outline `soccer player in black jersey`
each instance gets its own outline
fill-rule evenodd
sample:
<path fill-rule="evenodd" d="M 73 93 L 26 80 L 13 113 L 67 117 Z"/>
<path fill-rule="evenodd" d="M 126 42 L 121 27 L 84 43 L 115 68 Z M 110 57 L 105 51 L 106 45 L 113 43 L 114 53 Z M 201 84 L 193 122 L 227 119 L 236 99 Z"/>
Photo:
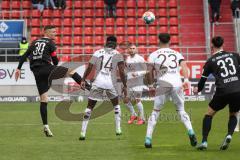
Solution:
<path fill-rule="evenodd" d="M 218 36 L 212 39 L 212 45 L 214 54 L 208 59 L 204 66 L 204 70 L 201 78 L 198 84 L 198 87 L 193 88 L 195 93 L 200 92 L 203 88 L 208 76 L 212 74 L 215 78 L 216 91 L 209 105 L 208 110 L 203 120 L 202 137 L 203 135 L 202 142 L 197 148 L 201 150 L 207 149 L 207 138 L 211 128 L 212 119 L 215 114 L 216 113 L 227 105 L 229 105 L 229 115 L 228 128 L 228 132 L 219 150 L 226 150 L 231 142 L 232 136 L 237 123 L 237 114 L 240 109 L 239 98 L 240 100 L 240 56 L 236 53 L 228 52 L 224 51 L 222 46 L 224 42 L 223 38 Z"/>
<path fill-rule="evenodd" d="M 35 77 L 37 87 L 40 97 L 40 112 L 42 120 L 44 127 L 44 133 L 45 133 L 47 137 L 52 137 L 53 135 L 50 129 L 49 129 L 47 117 L 47 107 L 48 97 L 47 93 L 51 85 L 51 83 L 53 79 L 57 79 L 65 77 L 71 77 L 79 84 L 81 84 L 81 79 L 80 75 L 73 70 L 61 66 L 57 66 L 58 64 L 58 59 L 56 53 L 56 47 L 54 41 L 56 34 L 56 30 L 54 26 L 45 26 L 44 31 L 44 37 L 43 37 L 32 42 L 32 43 L 24 55 L 23 55 L 19 61 L 19 65 L 18 66 L 15 73 L 15 77 L 16 81 L 18 80 L 20 73 L 21 68 L 25 60 L 28 58 L 30 62 L 30 68 L 33 73 Z"/>

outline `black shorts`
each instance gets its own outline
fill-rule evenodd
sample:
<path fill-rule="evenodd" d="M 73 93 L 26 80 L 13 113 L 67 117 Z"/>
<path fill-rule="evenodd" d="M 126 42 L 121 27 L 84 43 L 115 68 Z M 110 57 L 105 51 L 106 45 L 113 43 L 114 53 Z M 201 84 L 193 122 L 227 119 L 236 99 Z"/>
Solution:
<path fill-rule="evenodd" d="M 69 69 L 61 66 L 56 66 L 48 64 L 50 65 L 48 65 L 40 66 L 32 68 L 32 71 L 35 77 L 36 83 L 38 89 L 39 95 L 41 95 L 46 92 L 48 91 L 51 86 L 52 82 L 52 80 L 57 79 L 64 78 L 68 70 Z"/>
<path fill-rule="evenodd" d="M 240 92 L 235 92 L 237 93 L 233 93 L 225 95 L 220 96 L 216 95 L 214 95 L 210 103 L 209 102 L 209 106 L 215 111 L 218 111 L 224 108 L 225 108 L 226 105 L 229 105 L 229 111 L 232 112 L 238 112 L 240 109 Z"/>

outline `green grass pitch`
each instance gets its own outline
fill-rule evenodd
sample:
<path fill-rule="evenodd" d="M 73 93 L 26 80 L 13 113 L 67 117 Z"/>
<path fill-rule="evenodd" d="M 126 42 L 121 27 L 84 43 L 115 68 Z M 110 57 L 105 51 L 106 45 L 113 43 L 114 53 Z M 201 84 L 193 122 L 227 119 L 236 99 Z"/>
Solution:
<path fill-rule="evenodd" d="M 121 105 L 122 109 L 122 125 L 123 135 L 119 138 L 115 136 L 114 116 L 113 111 L 101 117 L 90 121 L 88 129 L 87 136 L 85 141 L 79 141 L 81 122 L 69 122 L 63 121 L 57 118 L 54 112 L 54 108 L 57 103 L 49 103 L 49 122 L 51 129 L 54 134 L 54 138 L 46 138 L 42 132 L 42 126 L 40 122 L 39 107 L 39 103 L 0 103 L 0 160 L 75 160 L 79 159 L 86 160 L 154 160 L 158 159 L 171 160 L 225 160 L 238 159 L 240 146 L 240 133 L 235 133 L 231 144 L 228 150 L 220 152 L 219 148 L 227 131 L 228 109 L 226 108 L 217 114 L 213 121 L 212 129 L 210 134 L 208 143 L 209 147 L 207 151 L 198 151 L 190 146 L 186 131 L 184 125 L 178 120 L 173 119 L 171 115 L 175 113 L 175 109 L 172 103 L 167 103 L 162 113 L 164 113 L 157 125 L 153 137 L 153 149 L 144 149 L 144 139 L 146 131 L 146 125 L 140 126 L 127 124 L 127 111 L 124 105 Z M 191 116 L 193 125 L 199 142 L 201 139 L 201 129 L 203 116 L 207 109 L 207 102 L 186 102 L 186 110 Z M 85 102 L 74 103 L 70 110 L 74 113 L 78 113 L 84 110 L 86 103 Z M 153 102 L 144 102 L 145 110 L 147 116 L 151 113 Z"/>

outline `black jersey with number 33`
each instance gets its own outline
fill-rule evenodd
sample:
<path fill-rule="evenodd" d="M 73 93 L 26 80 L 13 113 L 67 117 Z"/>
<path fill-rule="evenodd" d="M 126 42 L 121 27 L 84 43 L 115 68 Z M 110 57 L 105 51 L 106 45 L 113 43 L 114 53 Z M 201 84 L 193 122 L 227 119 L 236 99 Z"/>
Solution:
<path fill-rule="evenodd" d="M 56 57 L 56 48 L 55 44 L 52 39 L 46 38 L 48 37 L 43 37 L 43 38 L 33 41 L 32 43 L 24 55 L 25 56 L 21 59 L 26 59 L 28 56 L 30 63 L 30 68 L 35 68 L 33 67 L 49 64 L 51 64 L 53 57 Z M 22 65 L 20 61 L 20 64 L 18 68 L 21 68 Z"/>
<path fill-rule="evenodd" d="M 240 57 L 238 54 L 229 52 L 221 51 L 219 51 L 219 52 L 215 54 L 210 58 L 207 61 L 204 67 L 204 70 L 202 76 L 203 77 L 207 78 L 212 73 L 216 80 L 215 85 L 216 83 L 216 92 L 215 94 L 219 95 L 223 95 L 238 92 L 240 92 L 240 67 L 239 69 L 240 61 Z"/>

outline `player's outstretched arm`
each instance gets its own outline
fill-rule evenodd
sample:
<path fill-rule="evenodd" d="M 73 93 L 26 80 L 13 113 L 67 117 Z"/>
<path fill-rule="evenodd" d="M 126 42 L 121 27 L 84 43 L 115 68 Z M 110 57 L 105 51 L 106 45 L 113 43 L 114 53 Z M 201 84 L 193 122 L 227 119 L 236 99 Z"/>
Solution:
<path fill-rule="evenodd" d="M 20 75 L 21 69 L 21 68 L 23 64 L 26 60 L 30 53 L 30 52 L 29 48 L 24 55 L 20 57 L 18 66 L 15 72 L 15 80 L 17 81 Z"/>
<path fill-rule="evenodd" d="M 184 91 L 185 90 L 189 89 L 189 84 L 190 86 L 188 76 L 188 69 L 186 61 L 182 61 L 181 60 L 180 65 L 182 69 L 182 73 L 184 78 L 183 87 Z"/>
<path fill-rule="evenodd" d="M 127 84 L 126 79 L 126 77 L 124 71 L 125 66 L 123 61 L 119 62 L 118 63 L 119 74 L 124 87 L 123 88 L 124 96 L 127 96 L 127 88 L 126 90 L 127 87 L 126 82 Z"/>
<path fill-rule="evenodd" d="M 85 81 L 88 76 L 91 72 L 93 67 L 93 64 L 92 63 L 88 63 L 87 69 L 85 70 L 81 83 L 81 88 L 84 89 L 85 89 L 85 83 L 86 85 Z"/>

